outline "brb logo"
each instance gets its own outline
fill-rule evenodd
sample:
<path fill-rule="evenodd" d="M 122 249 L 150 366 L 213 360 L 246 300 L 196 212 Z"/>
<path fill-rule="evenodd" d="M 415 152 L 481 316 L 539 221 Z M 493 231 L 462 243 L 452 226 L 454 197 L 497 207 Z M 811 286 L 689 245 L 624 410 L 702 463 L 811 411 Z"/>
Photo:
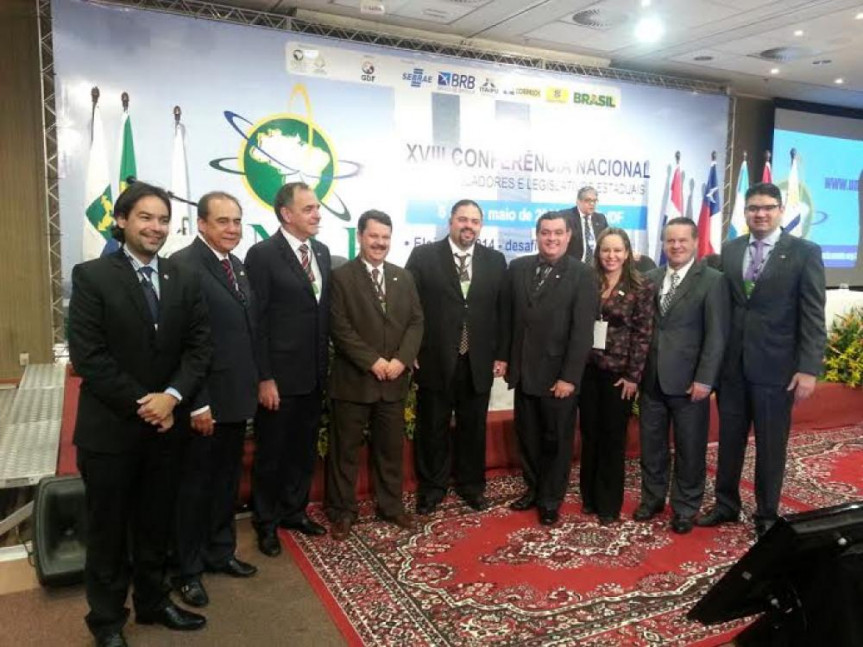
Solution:
<path fill-rule="evenodd" d="M 475 89 L 476 83 L 476 79 L 473 75 L 469 75 L 446 72 L 438 72 L 438 88 L 449 88 L 455 90 L 462 90 L 471 91 Z"/>

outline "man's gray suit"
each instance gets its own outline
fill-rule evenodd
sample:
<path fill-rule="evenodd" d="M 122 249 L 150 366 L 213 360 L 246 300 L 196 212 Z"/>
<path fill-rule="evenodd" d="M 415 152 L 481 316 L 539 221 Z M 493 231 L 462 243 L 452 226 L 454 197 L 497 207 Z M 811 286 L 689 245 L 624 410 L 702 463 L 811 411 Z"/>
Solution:
<path fill-rule="evenodd" d="M 741 237 L 727 243 L 722 249 L 722 264 L 732 301 L 731 331 L 719 386 L 720 438 L 716 488 L 718 509 L 729 515 L 738 515 L 741 506 L 739 486 L 750 423 L 754 425 L 756 448 L 755 484 L 757 510 L 755 519 L 769 521 L 776 517 L 783 480 L 794 393 L 786 389 L 795 373 L 820 374 L 826 341 L 824 313 L 825 281 L 821 249 L 814 243 L 782 233 L 747 299 L 743 277 L 743 260 L 750 237 Z"/>
<path fill-rule="evenodd" d="M 669 422 L 673 428 L 675 457 L 670 501 L 675 514 L 686 519 L 692 518 L 698 511 L 702 503 L 705 475 L 705 458 L 709 424 L 709 397 L 693 402 L 687 392 L 694 382 L 714 387 L 717 383 L 729 326 L 730 305 L 727 286 L 721 273 L 698 261 L 691 267 L 675 292 L 664 315 L 657 306 L 650 349 L 644 372 L 639 403 L 642 489 L 641 502 L 653 510 L 664 506 L 669 480 Z M 663 265 L 645 275 L 655 287 L 658 306 L 666 269 Z"/>

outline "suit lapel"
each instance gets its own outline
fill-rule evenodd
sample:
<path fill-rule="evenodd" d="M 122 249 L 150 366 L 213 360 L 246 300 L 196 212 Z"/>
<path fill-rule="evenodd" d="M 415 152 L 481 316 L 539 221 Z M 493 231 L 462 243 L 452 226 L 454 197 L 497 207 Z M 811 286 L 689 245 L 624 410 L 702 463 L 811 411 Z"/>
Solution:
<path fill-rule="evenodd" d="M 135 307 L 143 321 L 147 323 L 151 329 L 153 323 L 149 308 L 146 301 L 140 281 L 130 262 L 122 249 L 114 253 L 112 259 L 118 273 L 119 277 Z"/>
<path fill-rule="evenodd" d="M 781 272 L 782 267 L 787 256 L 791 236 L 783 232 L 780 236 L 762 269 L 757 281 L 756 281 L 750 298 L 755 295 L 761 285 L 765 282 L 770 280 L 777 272 Z"/>
<path fill-rule="evenodd" d="M 165 317 L 170 310 L 169 306 L 179 297 L 176 278 L 174 272 L 174 266 L 169 259 L 159 257 L 159 323 L 158 334 L 165 330 Z"/>
<path fill-rule="evenodd" d="M 357 286 L 359 295 L 363 295 L 362 298 L 368 299 L 374 304 L 375 308 L 382 316 L 387 315 L 379 300 L 374 282 L 371 276 L 359 255 L 352 262 L 353 280 Z M 385 299 L 388 304 L 391 296 L 391 280 L 390 273 L 384 263 Z"/>
<path fill-rule="evenodd" d="M 279 230 L 275 235 L 277 239 L 276 243 L 281 252 L 283 257 L 291 270 L 297 277 L 312 296 L 314 297 L 314 290 L 308 277 L 302 267 L 299 260 L 281 230 Z"/>
<path fill-rule="evenodd" d="M 440 258 L 441 268 L 448 286 L 457 293 L 460 298 L 464 299 L 461 289 L 456 262 L 448 238 L 444 238 L 439 244 L 438 252 Z M 473 258 L 472 262 L 477 259 Z"/>
<path fill-rule="evenodd" d="M 226 273 L 220 262 L 212 251 L 200 238 L 196 238 L 193 244 L 203 264 L 221 286 L 229 292 L 235 299 L 240 300 L 236 291 L 229 281 Z M 235 274 L 236 277 L 236 268 L 234 268 Z"/>
<path fill-rule="evenodd" d="M 328 264 L 324 263 L 323 256 L 323 245 L 315 240 L 311 238 L 309 242 L 311 249 L 315 256 L 321 277 L 321 284 L 320 288 L 323 293 L 324 286 L 328 285 L 329 273 L 330 269 Z"/>
<path fill-rule="evenodd" d="M 561 282 L 567 272 L 570 268 L 571 261 L 577 260 L 565 255 L 559 259 L 549 272 L 544 282 L 534 296 L 534 300 L 538 302 L 545 298 L 546 295 L 554 292 L 556 288 Z M 531 273 L 530 277 L 532 289 L 532 281 L 533 277 Z"/>
<path fill-rule="evenodd" d="M 749 235 L 738 238 L 728 243 L 727 251 L 726 255 L 727 259 L 727 263 L 723 262 L 723 272 L 728 278 L 733 289 L 736 293 L 736 297 L 738 301 L 746 301 L 743 280 L 743 272 L 742 267 L 744 254 L 749 240 Z"/>

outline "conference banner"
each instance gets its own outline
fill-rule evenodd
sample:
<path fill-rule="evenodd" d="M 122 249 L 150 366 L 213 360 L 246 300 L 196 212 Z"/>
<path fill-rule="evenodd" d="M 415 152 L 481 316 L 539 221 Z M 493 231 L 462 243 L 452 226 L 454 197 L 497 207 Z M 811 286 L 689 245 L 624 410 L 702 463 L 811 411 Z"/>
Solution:
<path fill-rule="evenodd" d="M 387 212 L 395 222 L 390 260 L 403 265 L 414 246 L 435 240 L 446 233 L 450 206 L 462 197 L 477 200 L 486 214 L 481 240 L 510 257 L 536 252 L 534 221 L 544 212 L 573 206 L 579 186 L 594 185 L 610 225 L 627 229 L 637 250 L 657 256 L 657 235 L 669 197 L 668 188 L 676 151 L 680 151 L 684 176 L 684 213 L 696 219 L 711 152 L 717 151 L 717 170 L 723 169 L 729 104 L 726 97 L 437 56 L 149 11 L 61 0 L 52 4 L 63 274 L 66 284 L 73 265 L 83 259 L 93 88 L 97 86 L 111 181 L 118 182 L 124 122 L 121 93 L 128 92 L 138 178 L 171 189 L 175 152 L 175 106 L 181 109 L 187 183 L 181 184 L 192 202 L 208 191 L 224 190 L 238 197 L 244 209 L 244 238 L 237 254 L 279 229 L 271 201 L 284 182 L 304 181 L 314 188 L 322 205 L 321 239 L 338 256 L 349 258 L 357 254 L 356 222 L 363 211 L 374 208 Z M 177 220 L 169 251 L 194 235 L 194 225 L 185 215 Z"/>

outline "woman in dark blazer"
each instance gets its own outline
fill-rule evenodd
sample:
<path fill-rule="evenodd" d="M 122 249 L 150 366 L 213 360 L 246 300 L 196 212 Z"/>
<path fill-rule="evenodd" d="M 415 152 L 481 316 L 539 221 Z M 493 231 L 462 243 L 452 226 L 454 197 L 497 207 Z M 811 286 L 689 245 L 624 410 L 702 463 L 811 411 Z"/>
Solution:
<path fill-rule="evenodd" d="M 655 307 L 651 285 L 633 268 L 633 256 L 630 241 L 625 231 L 618 228 L 607 228 L 598 236 L 594 258 L 599 283 L 601 320 L 597 323 L 598 330 L 605 329 L 605 344 L 599 343 L 601 334 L 595 336 L 594 345 L 585 370 L 579 402 L 581 418 L 580 423 L 582 437 L 580 483 L 584 513 L 598 513 L 600 524 L 607 525 L 618 520 L 623 498 L 625 444 L 627 424 L 649 349 Z"/>

